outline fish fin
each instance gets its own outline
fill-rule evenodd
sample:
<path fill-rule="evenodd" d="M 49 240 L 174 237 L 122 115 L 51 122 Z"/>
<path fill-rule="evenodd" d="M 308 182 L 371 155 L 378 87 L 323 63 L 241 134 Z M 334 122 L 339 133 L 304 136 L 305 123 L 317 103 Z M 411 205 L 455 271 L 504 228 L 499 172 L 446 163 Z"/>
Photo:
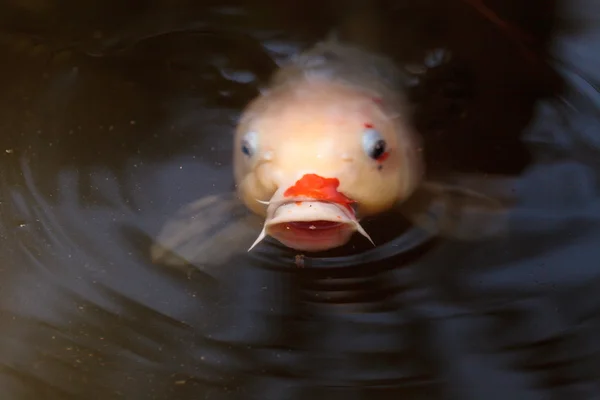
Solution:
<path fill-rule="evenodd" d="M 202 268 L 209 266 L 222 265 L 235 255 L 245 253 L 260 231 L 262 226 L 261 218 L 250 212 L 239 200 L 235 192 L 204 197 L 181 208 L 173 217 L 169 218 L 158 234 L 150 250 L 150 254 L 153 262 L 173 267 L 179 267 L 191 265 Z"/>
<path fill-rule="evenodd" d="M 509 178 L 495 178 L 470 176 L 465 175 L 450 182 L 424 182 L 411 197 L 400 206 L 403 215 L 416 226 L 444 237 L 467 241 L 473 241 L 482 240 L 507 234 L 508 230 L 510 204 L 515 201 L 514 191 L 515 181 Z"/>

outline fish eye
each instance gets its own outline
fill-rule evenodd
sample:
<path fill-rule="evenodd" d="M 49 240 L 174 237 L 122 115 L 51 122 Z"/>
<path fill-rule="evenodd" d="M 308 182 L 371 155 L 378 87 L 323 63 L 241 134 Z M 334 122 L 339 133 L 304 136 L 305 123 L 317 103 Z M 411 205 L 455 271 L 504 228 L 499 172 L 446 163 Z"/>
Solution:
<path fill-rule="evenodd" d="M 381 160 L 386 153 L 387 146 L 386 142 L 381 134 L 377 130 L 373 129 L 368 129 L 363 132 L 362 142 L 363 148 L 366 154 L 371 158 L 375 160 Z"/>
<path fill-rule="evenodd" d="M 249 157 L 252 157 L 256 151 L 257 147 L 258 137 L 257 133 L 255 131 L 251 131 L 246 133 L 243 137 L 241 141 L 241 149 L 242 153 Z"/>

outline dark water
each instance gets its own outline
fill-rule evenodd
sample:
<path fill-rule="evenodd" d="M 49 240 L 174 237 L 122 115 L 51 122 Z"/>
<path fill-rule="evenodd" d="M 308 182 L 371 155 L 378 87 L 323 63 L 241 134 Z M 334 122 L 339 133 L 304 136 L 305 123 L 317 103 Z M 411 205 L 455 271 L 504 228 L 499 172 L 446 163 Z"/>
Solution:
<path fill-rule="evenodd" d="M 419 106 L 417 122 L 429 145 L 429 167 L 511 174 L 520 200 L 511 214 L 511 234 L 505 238 L 473 245 L 409 234 L 353 259 L 308 260 L 300 270 L 285 255 L 243 254 L 212 273 L 167 268 L 150 263 L 148 250 L 153 236 L 179 207 L 202 196 L 231 190 L 230 137 L 238 114 L 281 60 L 326 35 L 344 8 L 334 2 L 228 4 L 190 1 L 20 2 L 2 2 L 0 84 L 0 381 L 1 399 L 496 399 L 600 399 L 600 72 L 600 6 L 592 0 L 578 0 L 556 5 L 546 2 L 485 3 L 535 37 L 529 52 L 464 2 L 382 2 L 388 34 L 385 48 L 401 65 L 425 63 L 446 48 L 453 57 L 421 76 L 410 95 Z"/>

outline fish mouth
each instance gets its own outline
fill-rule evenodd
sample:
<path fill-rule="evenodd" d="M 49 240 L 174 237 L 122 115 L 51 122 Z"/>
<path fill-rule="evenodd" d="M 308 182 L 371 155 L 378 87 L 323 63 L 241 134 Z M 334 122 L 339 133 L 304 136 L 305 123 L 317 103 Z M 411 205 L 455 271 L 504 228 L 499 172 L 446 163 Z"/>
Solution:
<path fill-rule="evenodd" d="M 314 252 L 327 250 L 342 246 L 347 243 L 355 232 L 360 233 L 373 243 L 372 239 L 361 226 L 357 219 L 353 208 L 343 204 L 304 198 L 295 198 L 282 201 L 270 201 L 264 226 L 261 233 L 249 250 L 262 241 L 267 235 L 274 238 L 287 247 L 300 251 Z"/>

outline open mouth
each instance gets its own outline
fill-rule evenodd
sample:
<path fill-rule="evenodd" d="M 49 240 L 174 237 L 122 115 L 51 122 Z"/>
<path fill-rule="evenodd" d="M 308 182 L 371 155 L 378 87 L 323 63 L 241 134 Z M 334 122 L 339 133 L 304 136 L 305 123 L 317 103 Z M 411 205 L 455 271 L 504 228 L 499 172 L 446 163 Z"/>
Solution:
<path fill-rule="evenodd" d="M 274 224 L 269 226 L 268 230 L 268 234 L 273 237 L 286 246 L 301 251 L 320 251 L 338 247 L 346 243 L 355 231 L 352 225 L 347 223 L 318 220 L 313 221 L 293 221 Z"/>
<path fill-rule="evenodd" d="M 319 231 L 338 228 L 343 225 L 342 223 L 329 221 L 318 220 L 316 221 L 292 221 L 287 223 L 283 223 L 285 229 L 304 230 L 315 231 Z"/>
<path fill-rule="evenodd" d="M 252 247 L 258 243 L 268 235 L 290 248 L 301 251 L 322 251 L 342 246 L 348 242 L 353 234 L 358 231 L 372 242 L 369 236 L 360 225 L 355 216 L 354 210 L 346 205 L 309 199 L 294 199 L 277 204 L 272 203 L 269 208 L 267 217 L 263 230 Z"/>

